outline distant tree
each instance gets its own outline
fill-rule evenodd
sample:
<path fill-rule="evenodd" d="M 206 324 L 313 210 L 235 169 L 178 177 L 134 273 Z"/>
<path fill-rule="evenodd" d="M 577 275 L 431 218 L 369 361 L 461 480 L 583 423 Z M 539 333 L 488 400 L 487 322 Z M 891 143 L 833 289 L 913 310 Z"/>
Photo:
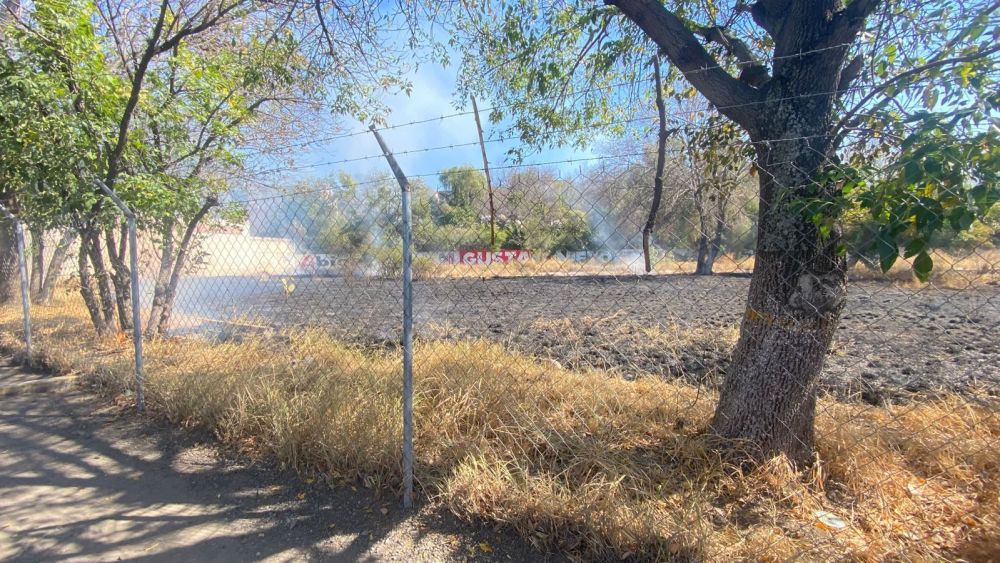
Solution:
<path fill-rule="evenodd" d="M 480 217 L 486 210 L 487 189 L 484 172 L 470 166 L 459 166 L 443 170 L 439 175 L 439 179 L 445 198 L 441 207 L 442 222 L 446 224 L 454 224 L 471 225 L 479 222 Z"/>
<path fill-rule="evenodd" d="M 582 187 L 558 178 L 550 172 L 529 167 L 506 175 L 497 183 L 503 187 L 499 201 L 501 231 L 505 232 L 503 249 L 526 249 L 547 256 L 562 252 L 588 250 L 595 248 L 596 244 L 593 225 L 586 200 L 581 197 Z"/>

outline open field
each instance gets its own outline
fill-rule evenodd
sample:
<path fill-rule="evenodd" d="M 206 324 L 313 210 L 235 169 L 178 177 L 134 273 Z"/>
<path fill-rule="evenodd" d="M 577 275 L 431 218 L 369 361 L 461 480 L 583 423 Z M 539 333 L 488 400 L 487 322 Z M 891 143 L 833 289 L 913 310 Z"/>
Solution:
<path fill-rule="evenodd" d="M 823 399 L 818 407 L 818 465 L 800 474 L 779 458 L 747 474 L 712 453 L 710 440 L 703 435 L 716 395 L 685 383 L 645 377 L 630 381 L 606 370 L 569 370 L 487 342 L 437 342 L 418 343 L 415 379 L 416 479 L 422 494 L 467 519 L 503 524 L 541 547 L 586 558 L 639 560 L 764 558 L 929 559 L 948 558 L 985 559 L 1000 540 L 1000 459 L 996 449 L 1000 426 L 995 407 L 953 396 L 901 406 L 880 407 Z M 394 489 L 399 482 L 400 389 L 398 352 L 349 347 L 316 329 L 246 336 L 218 344 L 194 337 L 153 340 L 147 347 L 147 396 L 152 411 L 179 424 L 204 428 L 246 453 L 277 460 L 307 475 L 321 473 L 334 482 L 361 482 L 376 489 Z M 94 340 L 78 307 L 36 308 L 36 343 L 40 359 L 55 370 L 79 372 L 112 396 L 129 393 L 133 380 L 129 343 L 120 339 Z M 7 349 L 19 347 L 17 314 L 7 311 L 2 319 L 2 343 Z"/>
<path fill-rule="evenodd" d="M 727 364 L 742 314 L 749 280 L 745 277 L 671 275 L 647 277 L 580 276 L 434 279 L 415 282 L 415 337 L 426 340 L 462 340 L 482 338 L 576 369 L 595 368 L 627 376 L 654 375 L 714 386 Z M 1000 393 L 1000 286 L 987 284 L 961 290 L 857 280 L 849 285 L 848 303 L 823 378 L 823 388 L 841 398 L 859 399 L 872 404 L 943 393 L 994 394 Z M 287 327 L 322 326 L 344 340 L 368 345 L 398 342 L 400 330 L 400 282 L 337 278 L 294 278 L 295 290 L 286 294 L 278 280 L 270 281 L 271 288 L 237 300 L 226 313 L 216 300 L 211 318 L 240 318 L 250 324 Z M 239 332 L 241 327 L 218 325 L 214 328 Z"/>

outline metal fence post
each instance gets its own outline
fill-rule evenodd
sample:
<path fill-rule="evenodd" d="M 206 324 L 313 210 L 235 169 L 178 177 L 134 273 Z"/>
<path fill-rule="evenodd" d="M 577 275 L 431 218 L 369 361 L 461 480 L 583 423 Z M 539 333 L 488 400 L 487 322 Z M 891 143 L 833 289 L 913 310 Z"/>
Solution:
<path fill-rule="evenodd" d="M 33 362 L 30 310 L 30 291 L 28 277 L 23 223 L 4 206 L 0 204 L 0 212 L 13 222 L 15 229 L 16 249 L 18 256 L 23 319 L 23 325 L 25 344 L 26 364 L 30 366 Z"/>
<path fill-rule="evenodd" d="M 402 336 L 403 354 L 403 503 L 406 508 L 412 507 L 413 499 L 413 412 L 412 347 L 412 274 L 411 236 L 411 194 L 408 181 L 391 152 L 374 126 L 369 127 L 374 135 L 400 186 L 402 199 L 402 232 L 403 332 Z"/>
<path fill-rule="evenodd" d="M 133 331 L 133 341 L 135 353 L 136 397 L 137 410 L 142 413 L 145 407 L 144 400 L 144 366 L 140 307 L 138 261 L 137 223 L 135 214 L 114 191 L 98 180 L 97 183 L 101 190 L 110 197 L 118 209 L 125 215 L 127 222 L 130 252 L 130 277 Z"/>

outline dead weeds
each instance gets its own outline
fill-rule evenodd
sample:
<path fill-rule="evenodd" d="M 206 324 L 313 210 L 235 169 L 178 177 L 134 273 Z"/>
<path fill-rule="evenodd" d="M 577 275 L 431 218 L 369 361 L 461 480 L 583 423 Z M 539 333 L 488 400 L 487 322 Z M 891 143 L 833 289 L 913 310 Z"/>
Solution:
<path fill-rule="evenodd" d="M 806 559 L 989 559 L 1000 536 L 1000 453 L 1000 426 L 995 405 L 954 398 L 888 408 L 821 400 L 817 424 L 817 464 L 800 473 L 780 457 L 749 472 L 725 464 L 703 434 L 717 397 L 699 387 L 653 378 L 624 379 L 600 370 L 569 370 L 484 341 L 419 343 L 415 356 L 416 479 L 422 493 L 464 517 L 501 523 L 514 528 L 544 549 L 559 549 L 580 558 L 687 559 L 784 559 L 798 555 Z M 147 399 L 152 409 L 176 422 L 209 428 L 223 440 L 257 454 L 272 456 L 307 473 L 325 472 L 335 479 L 359 479 L 371 486 L 392 489 L 400 482 L 400 358 L 395 352 L 354 349 L 314 329 L 273 336 L 247 336 L 239 342 L 211 342 L 197 338 L 161 339 L 147 344 Z M 113 393 L 127 392 L 133 384 L 130 345 L 117 339 L 93 340 L 79 309 L 38 307 L 35 316 L 35 342 L 48 364 L 60 370 L 82 372 Z M 18 347 L 19 317 L 13 311 L 0 318 L 3 346 Z"/>

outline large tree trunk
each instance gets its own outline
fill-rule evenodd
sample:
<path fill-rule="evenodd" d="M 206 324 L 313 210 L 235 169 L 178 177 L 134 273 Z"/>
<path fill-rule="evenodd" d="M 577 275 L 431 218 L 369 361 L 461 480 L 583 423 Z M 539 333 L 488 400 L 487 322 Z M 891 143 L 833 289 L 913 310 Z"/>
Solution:
<path fill-rule="evenodd" d="M 828 131 L 832 99 L 818 96 L 798 98 L 789 103 L 793 93 L 776 88 L 772 96 L 786 100 L 782 107 L 772 106 L 771 123 L 764 123 L 755 140 L 760 182 L 760 220 L 754 270 L 739 339 L 725 379 L 712 428 L 717 435 L 740 443 L 758 460 L 781 452 L 797 463 L 808 463 L 813 455 L 816 394 L 819 377 L 844 304 L 846 289 L 846 261 L 837 253 L 839 233 L 824 238 L 815 224 L 794 205 L 806 197 L 828 197 L 827 187 L 813 181 L 829 150 L 829 139 L 814 133 Z M 817 80 L 804 73 L 803 80 Z M 763 142 L 783 138 L 792 140 Z"/>
<path fill-rule="evenodd" d="M 4 217 L 0 219 L 0 303 L 12 302 L 16 297 L 19 280 L 18 259 L 16 247 L 16 239 L 14 222 Z"/>
<path fill-rule="evenodd" d="M 76 237 L 76 233 L 71 229 L 66 229 L 54 250 L 48 265 L 44 273 L 44 279 L 42 283 L 41 288 L 36 298 L 36 303 L 44 305 L 51 303 L 55 290 L 55 288 L 61 277 L 65 263 L 69 257 L 72 244 Z"/>
<path fill-rule="evenodd" d="M 45 230 L 33 226 L 30 230 L 31 240 L 31 260 L 30 283 L 29 282 L 31 300 L 36 303 L 40 294 L 44 276 L 44 265 L 45 261 L 44 252 L 44 240 Z"/>
<path fill-rule="evenodd" d="M 846 89 L 851 72 L 841 81 L 848 50 L 881 0 L 813 0 L 807 1 L 757 0 L 748 7 L 752 18 L 774 41 L 770 79 L 765 65 L 756 62 L 743 44 L 724 38 L 724 43 L 744 67 L 739 78 L 730 75 L 704 48 L 685 21 L 658 0 L 604 0 L 616 6 L 652 39 L 695 87 L 725 115 L 748 131 L 755 148 L 761 188 L 757 248 L 754 271 L 739 339 L 721 391 L 719 404 L 712 422 L 713 433 L 744 446 L 756 460 L 783 453 L 796 462 L 808 462 L 812 457 L 817 382 L 847 294 L 844 260 L 837 254 L 838 234 L 823 239 L 818 229 L 795 204 L 806 198 L 832 198 L 826 187 L 815 184 L 818 173 L 832 152 L 834 129 L 833 108 L 837 93 Z"/>

